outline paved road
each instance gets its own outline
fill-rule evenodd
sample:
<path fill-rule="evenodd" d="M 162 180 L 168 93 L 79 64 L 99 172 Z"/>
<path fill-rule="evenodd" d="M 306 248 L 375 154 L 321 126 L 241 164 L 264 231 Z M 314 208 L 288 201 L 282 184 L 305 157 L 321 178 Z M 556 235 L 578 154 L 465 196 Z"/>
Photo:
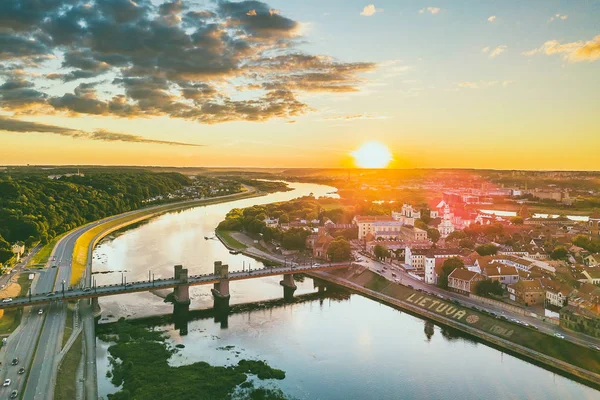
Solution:
<path fill-rule="evenodd" d="M 565 336 L 565 339 L 586 347 L 595 346 L 600 346 L 600 339 L 595 338 L 584 334 L 564 329 L 559 326 L 539 319 L 531 316 L 524 316 L 499 307 L 482 303 L 466 296 L 444 290 L 433 285 L 427 284 L 411 276 L 398 267 L 391 266 L 355 253 L 355 256 L 360 257 L 363 261 L 357 263 L 365 266 L 389 280 L 404 285 L 411 285 L 416 289 L 420 289 L 450 299 L 458 300 L 461 304 L 470 307 L 475 307 L 504 316 L 508 319 L 515 319 L 537 327 L 539 331 L 552 335 L 559 333 Z M 391 273 L 396 275 L 394 278 Z"/>

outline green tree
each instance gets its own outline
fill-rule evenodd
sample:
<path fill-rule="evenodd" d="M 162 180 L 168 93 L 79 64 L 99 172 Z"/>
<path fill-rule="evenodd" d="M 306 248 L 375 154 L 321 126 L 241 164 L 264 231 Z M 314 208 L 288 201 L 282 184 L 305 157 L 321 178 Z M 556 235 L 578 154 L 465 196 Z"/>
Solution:
<path fill-rule="evenodd" d="M 327 252 L 328 257 L 330 261 L 337 262 L 346 261 L 350 259 L 351 255 L 351 247 L 349 242 L 343 237 L 339 236 L 329 244 Z"/>
<path fill-rule="evenodd" d="M 379 260 L 387 258 L 390 256 L 389 250 L 384 246 L 379 244 L 377 244 L 374 248 L 373 252 L 377 260 Z"/>
<path fill-rule="evenodd" d="M 495 281 L 490 279 L 488 279 L 478 282 L 475 288 L 475 293 L 480 296 L 489 297 L 492 295 L 498 296 L 502 296 L 503 292 L 503 289 L 499 281 Z"/>
<path fill-rule="evenodd" d="M 420 220 L 424 222 L 425 224 L 429 224 L 431 222 L 430 211 L 429 209 L 421 209 L 420 212 Z"/>
<path fill-rule="evenodd" d="M 430 240 L 435 243 L 438 242 L 441 236 L 440 232 L 435 228 L 430 228 L 428 229 L 427 230 L 427 235 Z"/>
<path fill-rule="evenodd" d="M 494 244 L 488 243 L 490 244 L 484 244 L 476 247 L 476 252 L 482 256 L 494 255 L 497 253 L 498 249 Z"/>
<path fill-rule="evenodd" d="M 419 219 L 418 218 L 415 222 L 414 226 L 417 228 L 427 231 L 429 228 L 429 227 L 426 223 Z"/>
<path fill-rule="evenodd" d="M 460 269 L 464 268 L 464 263 L 460 258 L 456 257 L 452 257 L 447 259 L 446 259 L 442 265 L 442 269 L 441 273 L 438 277 L 438 286 L 444 289 L 448 289 L 448 277 L 452 271 L 456 269 Z"/>
<path fill-rule="evenodd" d="M 452 232 L 446 237 L 446 241 L 459 240 L 466 238 L 467 236 L 464 231 L 460 230 L 456 230 Z"/>
<path fill-rule="evenodd" d="M 523 225 L 524 221 L 524 219 L 523 218 L 519 216 L 514 216 L 516 217 L 511 217 L 510 220 L 511 223 L 517 225 Z"/>
<path fill-rule="evenodd" d="M 564 260 L 568 259 L 569 253 L 567 249 L 563 246 L 556 246 L 550 255 L 553 260 Z"/>

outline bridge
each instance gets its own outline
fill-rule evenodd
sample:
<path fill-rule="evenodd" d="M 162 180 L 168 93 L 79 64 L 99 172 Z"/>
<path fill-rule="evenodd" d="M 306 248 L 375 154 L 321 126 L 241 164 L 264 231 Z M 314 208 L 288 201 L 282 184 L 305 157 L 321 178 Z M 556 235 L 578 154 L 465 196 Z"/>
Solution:
<path fill-rule="evenodd" d="M 179 265 L 174 266 L 174 278 L 154 279 L 146 281 L 124 282 L 120 284 L 105 285 L 80 288 L 70 288 L 66 290 L 15 297 L 11 299 L 5 299 L 0 302 L 0 309 L 6 309 L 45 304 L 62 301 L 71 301 L 88 298 L 96 301 L 100 297 L 170 288 L 174 288 L 174 299 L 176 304 L 190 304 L 189 291 L 190 286 L 213 284 L 214 305 L 216 309 L 227 309 L 230 303 L 229 282 L 278 275 L 283 275 L 283 279 L 280 283 L 284 290 L 284 299 L 291 299 L 296 288 L 294 280 L 294 274 L 331 270 L 349 267 L 350 262 L 337 263 L 302 265 L 290 265 L 275 267 L 267 267 L 260 269 L 237 271 L 229 272 L 229 266 L 217 260 L 214 264 L 214 273 L 188 276 L 188 270 Z"/>

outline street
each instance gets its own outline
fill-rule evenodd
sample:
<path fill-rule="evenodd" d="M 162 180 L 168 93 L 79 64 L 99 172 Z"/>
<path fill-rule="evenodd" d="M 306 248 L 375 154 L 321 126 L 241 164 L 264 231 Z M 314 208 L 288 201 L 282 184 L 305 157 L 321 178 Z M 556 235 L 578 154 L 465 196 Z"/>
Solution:
<path fill-rule="evenodd" d="M 400 268 L 389 264 L 374 260 L 361 254 L 354 252 L 354 256 L 362 259 L 362 261 L 356 263 L 367 267 L 390 281 L 398 283 L 406 286 L 410 285 L 415 289 L 442 296 L 445 298 L 458 301 L 465 306 L 493 312 L 499 316 L 504 316 L 509 320 L 514 319 L 537 327 L 539 331 L 552 335 L 559 333 L 564 335 L 565 339 L 585 347 L 600 346 L 600 340 L 584 334 L 567 330 L 550 322 L 546 322 L 534 317 L 517 314 L 505 309 L 491 305 L 482 303 L 466 296 L 453 292 L 447 291 L 436 286 L 427 284 L 411 276 Z M 397 277 L 392 277 L 393 273 Z"/>

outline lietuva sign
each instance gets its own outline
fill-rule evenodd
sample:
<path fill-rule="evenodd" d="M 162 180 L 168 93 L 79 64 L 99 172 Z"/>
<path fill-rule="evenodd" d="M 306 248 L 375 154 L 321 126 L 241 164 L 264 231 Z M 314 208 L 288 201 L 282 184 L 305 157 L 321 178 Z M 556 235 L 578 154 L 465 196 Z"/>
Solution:
<path fill-rule="evenodd" d="M 467 311 L 459 309 L 445 302 L 426 296 L 420 295 L 413 293 L 405 300 L 419 307 L 436 313 L 443 316 L 452 318 L 461 321 L 467 313 Z M 478 318 L 474 322 L 472 316 L 468 316 L 471 324 L 477 322 Z M 477 317 L 474 314 L 473 317 Z"/>

